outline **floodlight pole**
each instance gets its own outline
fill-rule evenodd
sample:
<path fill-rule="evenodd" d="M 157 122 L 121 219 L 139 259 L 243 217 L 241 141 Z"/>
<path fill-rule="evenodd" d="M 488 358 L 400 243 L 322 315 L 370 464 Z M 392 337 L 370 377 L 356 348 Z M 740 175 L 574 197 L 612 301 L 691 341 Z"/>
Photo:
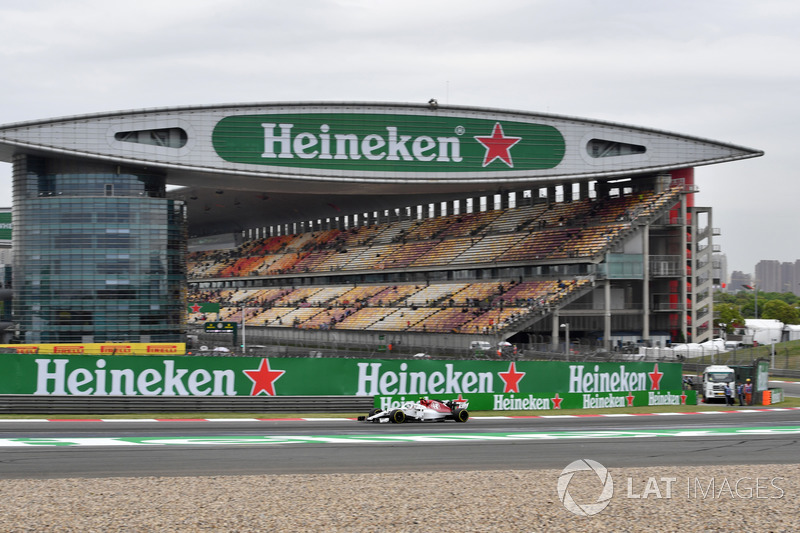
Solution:
<path fill-rule="evenodd" d="M 247 307 L 242 307 L 242 328 L 241 326 L 242 333 L 242 341 L 241 345 L 242 349 L 242 355 L 246 355 L 246 313 Z"/>
<path fill-rule="evenodd" d="M 755 280 L 753 284 L 754 298 L 754 318 L 758 320 L 758 313 L 757 296 L 758 292 L 757 283 Z"/>
<path fill-rule="evenodd" d="M 744 285 L 744 287 L 753 290 L 754 294 L 754 318 L 758 320 L 758 314 L 757 295 L 758 291 L 757 286 L 757 280 L 754 280 L 751 286 Z"/>

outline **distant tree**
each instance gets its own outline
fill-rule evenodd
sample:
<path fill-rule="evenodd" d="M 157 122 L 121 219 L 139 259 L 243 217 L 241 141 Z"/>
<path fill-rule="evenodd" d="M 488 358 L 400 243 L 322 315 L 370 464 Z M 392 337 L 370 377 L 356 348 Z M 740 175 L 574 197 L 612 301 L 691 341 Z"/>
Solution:
<path fill-rule="evenodd" d="M 727 333 L 732 333 L 735 327 L 744 327 L 744 319 L 737 305 L 726 303 L 715 304 L 715 311 L 718 315 L 718 317 L 715 321 L 716 326 L 719 327 L 723 324 L 725 324 L 724 328 Z"/>
<path fill-rule="evenodd" d="M 775 300 L 780 300 L 791 305 L 796 302 L 797 298 L 794 294 L 788 292 L 784 293 L 773 292 L 763 293 L 759 292 L 759 299 L 763 299 L 764 302 Z"/>
<path fill-rule="evenodd" d="M 738 306 L 743 317 L 748 318 L 755 318 L 755 302 L 753 298 L 750 298 L 749 301 L 744 302 Z M 759 301 L 759 307 L 760 315 L 763 308 L 764 302 Z"/>
<path fill-rule="evenodd" d="M 720 291 L 716 291 L 714 297 L 715 302 L 722 303 L 735 304 L 740 305 L 745 298 L 746 294 L 742 291 L 725 293 Z"/>
<path fill-rule="evenodd" d="M 744 318 L 755 318 L 755 311 L 756 299 L 753 291 L 747 290 L 743 290 L 735 293 L 723 293 L 719 291 L 714 294 L 715 310 L 721 309 L 723 304 L 729 304 L 736 308 Z M 767 304 L 771 302 L 780 302 L 787 305 L 791 308 L 796 308 L 800 303 L 800 298 L 792 293 L 763 292 L 759 291 L 757 296 L 758 312 L 758 318 L 776 318 L 765 315 L 767 308 Z M 726 319 L 719 318 L 719 322 L 724 323 L 729 323 Z M 791 318 L 791 312 L 787 315 Z M 797 323 L 795 322 L 784 322 L 785 323 Z"/>
<path fill-rule="evenodd" d="M 774 319 L 786 324 L 796 324 L 800 323 L 800 314 L 796 308 L 790 305 L 781 299 L 773 299 L 765 303 L 762 308 L 761 317 L 767 319 Z"/>

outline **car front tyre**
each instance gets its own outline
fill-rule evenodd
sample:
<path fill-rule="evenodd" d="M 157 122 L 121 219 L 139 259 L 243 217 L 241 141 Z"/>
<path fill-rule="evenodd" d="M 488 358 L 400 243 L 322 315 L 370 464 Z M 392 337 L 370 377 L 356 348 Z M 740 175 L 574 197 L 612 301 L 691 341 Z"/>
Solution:
<path fill-rule="evenodd" d="M 405 412 L 400 409 L 396 409 L 390 412 L 390 421 L 393 423 L 401 423 L 405 422 L 406 418 Z"/>

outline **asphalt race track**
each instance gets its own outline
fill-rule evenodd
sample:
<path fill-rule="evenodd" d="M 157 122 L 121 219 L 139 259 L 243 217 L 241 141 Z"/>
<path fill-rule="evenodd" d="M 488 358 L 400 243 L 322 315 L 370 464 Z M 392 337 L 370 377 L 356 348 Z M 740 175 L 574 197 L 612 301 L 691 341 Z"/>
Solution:
<path fill-rule="evenodd" d="M 463 425 L 452 422 L 392 424 L 369 424 L 343 419 L 288 421 L 235 420 L 219 421 L 0 421 L 0 477 L 5 478 L 39 478 L 134 476 L 180 476 L 310 473 L 340 473 L 561 468 L 579 458 L 592 458 L 608 467 L 755 464 L 794 464 L 800 456 L 800 410 L 746 410 L 741 411 L 639 416 L 504 418 L 473 418 Z"/>
<path fill-rule="evenodd" d="M 785 396 L 791 396 L 795 397 L 800 396 L 800 382 L 776 381 L 770 381 L 768 385 L 772 388 L 783 388 Z"/>

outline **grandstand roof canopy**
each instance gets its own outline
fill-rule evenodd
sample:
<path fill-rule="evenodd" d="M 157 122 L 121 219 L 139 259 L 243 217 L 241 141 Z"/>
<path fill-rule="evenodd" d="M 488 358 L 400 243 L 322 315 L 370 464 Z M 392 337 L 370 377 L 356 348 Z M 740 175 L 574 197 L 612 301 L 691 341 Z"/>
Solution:
<path fill-rule="evenodd" d="M 10 124 L 0 127 L 0 160 L 10 161 L 16 152 L 54 157 L 92 159 L 128 167 L 143 168 L 164 173 L 168 184 L 181 187 L 168 193 L 187 201 L 191 235 L 229 232 L 293 221 L 312 220 L 489 194 L 502 190 L 530 189 L 570 182 L 615 179 L 760 156 L 763 151 L 657 130 L 586 119 L 517 111 L 439 105 L 433 101 L 425 104 L 375 103 L 263 103 L 164 108 L 94 114 Z"/>

